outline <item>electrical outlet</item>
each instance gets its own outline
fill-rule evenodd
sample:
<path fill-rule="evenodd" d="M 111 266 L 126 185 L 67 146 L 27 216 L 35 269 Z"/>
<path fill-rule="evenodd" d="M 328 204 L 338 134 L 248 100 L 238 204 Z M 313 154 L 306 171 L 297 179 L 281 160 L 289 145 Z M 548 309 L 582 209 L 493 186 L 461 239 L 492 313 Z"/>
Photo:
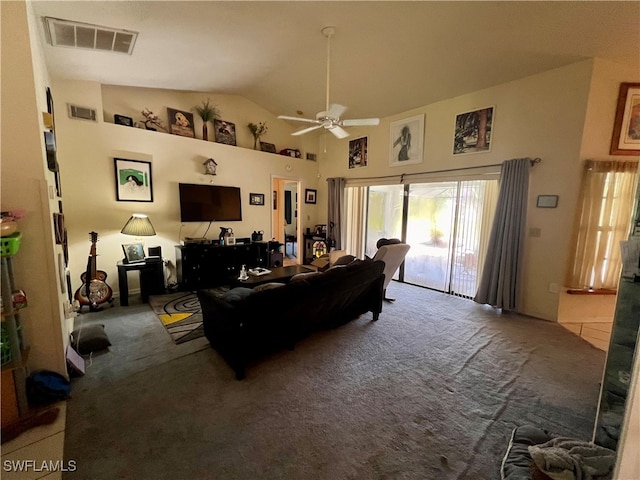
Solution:
<path fill-rule="evenodd" d="M 529 236 L 532 237 L 541 237 L 541 229 L 537 227 L 532 227 L 530 228 L 529 229 Z"/>
<path fill-rule="evenodd" d="M 548 288 L 550 293 L 557 293 L 559 292 L 559 288 L 557 283 L 550 283 Z"/>

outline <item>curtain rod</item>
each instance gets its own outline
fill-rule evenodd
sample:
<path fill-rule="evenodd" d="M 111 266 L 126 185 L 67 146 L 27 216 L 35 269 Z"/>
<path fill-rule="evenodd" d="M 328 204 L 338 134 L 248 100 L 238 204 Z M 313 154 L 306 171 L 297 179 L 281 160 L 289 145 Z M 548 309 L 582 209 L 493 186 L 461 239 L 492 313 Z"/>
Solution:
<path fill-rule="evenodd" d="M 420 172 L 405 174 L 388 175 L 384 176 L 372 177 L 365 177 L 355 178 L 349 177 L 348 180 L 362 180 L 379 179 L 400 177 L 402 182 L 405 177 L 409 177 L 415 175 L 419 175 L 451 172 L 465 170 L 478 169 L 482 168 L 502 166 L 502 163 L 498 164 L 494 164 L 478 166 L 456 168 L 454 169 L 445 169 L 441 170 L 424 172 Z M 537 157 L 533 159 L 528 159 L 532 167 L 542 161 L 540 157 Z"/>

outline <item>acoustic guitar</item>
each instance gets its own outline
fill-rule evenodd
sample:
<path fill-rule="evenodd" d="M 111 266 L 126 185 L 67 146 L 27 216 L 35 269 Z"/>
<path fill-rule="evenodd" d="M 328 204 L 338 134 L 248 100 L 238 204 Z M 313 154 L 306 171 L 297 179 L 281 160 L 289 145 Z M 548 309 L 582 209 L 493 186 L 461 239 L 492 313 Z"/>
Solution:
<path fill-rule="evenodd" d="M 88 305 L 91 311 L 99 310 L 99 305 L 111 300 L 113 292 L 111 288 L 105 281 L 107 277 L 106 271 L 97 270 L 96 263 L 96 244 L 98 240 L 98 234 L 95 232 L 90 232 L 91 245 L 88 259 L 86 272 L 81 275 L 82 286 L 75 292 L 75 299 L 83 306 Z"/>

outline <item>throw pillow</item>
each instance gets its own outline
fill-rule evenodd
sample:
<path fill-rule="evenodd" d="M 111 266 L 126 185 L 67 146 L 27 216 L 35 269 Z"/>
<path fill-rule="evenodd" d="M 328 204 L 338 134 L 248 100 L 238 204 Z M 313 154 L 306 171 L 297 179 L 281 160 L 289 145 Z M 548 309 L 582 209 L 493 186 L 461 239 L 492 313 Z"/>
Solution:
<path fill-rule="evenodd" d="M 249 288 L 243 287 L 236 287 L 221 295 L 221 298 L 228 302 L 233 303 L 237 303 L 242 301 L 254 292 L 254 290 Z"/>
<path fill-rule="evenodd" d="M 254 292 L 258 292 L 271 289 L 285 286 L 285 283 L 271 282 L 270 283 L 266 283 L 258 286 L 253 289 Z"/>
<path fill-rule="evenodd" d="M 347 265 L 354 261 L 355 257 L 352 255 L 344 255 L 339 258 L 332 264 L 332 268 L 336 266 Z"/>
<path fill-rule="evenodd" d="M 81 355 L 89 354 L 95 351 L 99 351 L 108 348 L 111 344 L 102 324 L 93 324 L 91 325 L 83 326 L 75 330 L 71 334 L 71 343 L 74 349 Z"/>

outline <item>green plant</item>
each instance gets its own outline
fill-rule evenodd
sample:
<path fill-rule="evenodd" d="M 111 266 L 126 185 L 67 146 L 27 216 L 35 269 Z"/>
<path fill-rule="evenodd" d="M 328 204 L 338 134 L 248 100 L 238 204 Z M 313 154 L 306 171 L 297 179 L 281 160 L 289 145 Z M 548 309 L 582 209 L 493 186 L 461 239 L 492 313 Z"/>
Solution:
<path fill-rule="evenodd" d="M 211 105 L 211 101 L 208 97 L 206 101 L 202 101 L 202 105 L 193 107 L 193 110 L 199 115 L 203 122 L 208 122 L 220 117 L 220 113 L 219 109 L 215 106 Z"/>

